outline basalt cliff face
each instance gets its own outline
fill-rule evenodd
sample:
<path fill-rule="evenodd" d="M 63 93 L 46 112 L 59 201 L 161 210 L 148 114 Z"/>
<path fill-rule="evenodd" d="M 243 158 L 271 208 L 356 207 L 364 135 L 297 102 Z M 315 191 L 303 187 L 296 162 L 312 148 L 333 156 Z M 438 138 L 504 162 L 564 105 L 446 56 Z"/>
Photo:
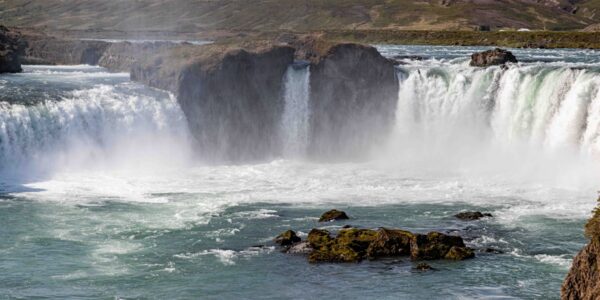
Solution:
<path fill-rule="evenodd" d="M 393 63 L 382 57 L 374 47 L 356 44 L 338 44 L 333 46 L 315 63 L 311 66 L 310 89 L 311 122 L 310 141 L 309 151 L 312 157 L 323 159 L 353 159 L 365 155 L 371 147 L 379 142 L 382 137 L 386 136 L 393 123 L 398 91 L 398 83 Z"/>
<path fill-rule="evenodd" d="M 213 162 L 244 162 L 269 159 L 282 155 L 281 122 L 284 106 L 285 73 L 295 59 L 308 59 L 310 71 L 310 93 L 308 103 L 310 109 L 308 155 L 314 158 L 346 160 L 362 156 L 391 129 L 396 103 L 398 84 L 393 63 L 380 55 L 374 47 L 355 44 L 306 43 L 302 44 L 268 41 L 260 41 L 201 45 L 162 43 L 110 43 L 101 41 L 64 40 L 34 36 L 30 38 L 27 56 L 29 62 L 60 64 L 97 64 L 114 71 L 130 71 L 132 80 L 172 92 L 177 98 L 185 115 L 200 156 Z"/>
<path fill-rule="evenodd" d="M 573 264 L 568 274 L 563 283 L 561 291 L 561 299 L 568 300 L 589 300 L 600 299 L 600 211 L 597 209 L 593 217 L 588 222 L 585 229 L 586 235 L 590 238 L 590 242 L 585 246 L 573 260 Z"/>
<path fill-rule="evenodd" d="M 252 47 L 248 49 L 226 46 L 214 45 L 206 47 L 185 47 L 171 50 L 136 64 L 132 70 L 132 78 L 156 87 L 171 90 L 175 93 L 188 122 L 189 127 L 196 141 L 198 150 L 203 158 L 213 161 L 237 162 L 267 159 L 276 156 L 281 148 L 278 142 L 278 127 L 283 107 L 282 96 L 283 78 L 288 66 L 293 62 L 294 48 L 281 45 L 271 45 L 267 47 Z"/>
<path fill-rule="evenodd" d="M 3 26 L 0 26 L 0 73 L 14 73 L 22 71 L 21 64 L 21 56 L 23 55 L 25 47 L 25 43 L 22 39 L 20 34 L 9 30 L 9 29 Z"/>

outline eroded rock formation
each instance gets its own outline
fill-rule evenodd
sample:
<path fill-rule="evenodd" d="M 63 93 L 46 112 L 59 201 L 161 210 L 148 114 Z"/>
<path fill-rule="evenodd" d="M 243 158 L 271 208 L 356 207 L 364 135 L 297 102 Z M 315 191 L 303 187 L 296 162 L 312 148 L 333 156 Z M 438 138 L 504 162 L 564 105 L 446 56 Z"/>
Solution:
<path fill-rule="evenodd" d="M 20 34 L 12 31 L 5 27 L 0 25 L 0 73 L 14 73 L 22 71 L 21 64 L 21 58 L 24 53 L 25 45 L 24 41 L 21 38 Z"/>
<path fill-rule="evenodd" d="M 588 222 L 585 229 L 586 235 L 590 238 L 590 242 L 583 248 L 573 260 L 573 264 L 568 274 L 563 283 L 561 291 L 561 299 L 570 300 L 587 300 L 600 299 L 600 211 L 597 209 L 593 217 Z"/>
<path fill-rule="evenodd" d="M 309 151 L 312 157 L 317 159 L 340 160 L 359 158 L 366 153 L 374 145 L 382 141 L 392 127 L 397 99 L 398 83 L 393 62 L 381 56 L 377 50 L 370 46 L 354 44 L 338 44 L 333 46 L 315 63 L 311 67 L 310 90 L 311 124 Z"/>

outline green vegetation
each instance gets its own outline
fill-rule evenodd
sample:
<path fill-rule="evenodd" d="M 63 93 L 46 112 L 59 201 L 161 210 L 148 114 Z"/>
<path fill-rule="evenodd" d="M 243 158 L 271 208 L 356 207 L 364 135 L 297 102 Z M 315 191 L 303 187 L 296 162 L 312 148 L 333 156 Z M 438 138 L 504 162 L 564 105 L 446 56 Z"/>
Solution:
<path fill-rule="evenodd" d="M 473 31 L 412 31 L 390 30 L 338 30 L 324 32 L 324 37 L 329 40 L 358 42 L 376 44 L 401 44 L 424 45 L 450 45 L 473 46 L 496 46 L 520 48 L 581 48 L 600 49 L 600 32 L 571 32 L 537 31 L 522 32 L 512 31 L 479 32 Z"/>
<path fill-rule="evenodd" d="M 103 0 L 81 0 L 75 1 L 53 0 L 36 1 L 0 0 L 0 20 L 10 26 L 32 27 L 50 30 L 76 30 L 91 33 L 98 31 L 128 32 L 126 33 L 156 31 L 194 34 L 209 31 L 248 31 L 285 30 L 304 31 L 342 29 L 391 29 L 414 30 L 471 30 L 480 25 L 488 25 L 493 29 L 522 27 L 544 30 L 568 30 L 581 29 L 600 22 L 600 0 L 580 0 L 575 4 L 568 0 L 541 0 L 537 1 L 523 0 L 500 1 L 478 0 L 317 0 L 175 0 L 171 1 L 155 0 L 138 1 L 134 0 L 107 1 Z"/>

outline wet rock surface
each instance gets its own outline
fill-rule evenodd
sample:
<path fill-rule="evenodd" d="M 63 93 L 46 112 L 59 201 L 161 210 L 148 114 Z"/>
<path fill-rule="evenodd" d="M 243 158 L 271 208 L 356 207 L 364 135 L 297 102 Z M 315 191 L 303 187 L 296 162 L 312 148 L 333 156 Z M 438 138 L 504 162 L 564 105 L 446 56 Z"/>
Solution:
<path fill-rule="evenodd" d="M 25 47 L 25 43 L 22 39 L 20 34 L 10 30 L 4 26 L 0 25 L 0 73 L 16 73 L 22 71 L 21 64 L 21 60 L 24 53 Z"/>
<path fill-rule="evenodd" d="M 471 66 L 480 67 L 484 67 L 496 65 L 503 65 L 507 63 L 516 63 L 518 62 L 515 56 L 509 51 L 499 48 L 494 49 L 472 54 L 470 64 Z"/>
<path fill-rule="evenodd" d="M 561 299 L 566 300 L 585 300 L 600 299 L 600 210 L 596 208 L 594 215 L 585 225 L 585 233 L 590 239 L 589 243 L 577 254 L 573 260 L 573 264 L 562 285 L 561 292 Z"/>
<path fill-rule="evenodd" d="M 301 239 L 297 236 L 295 232 L 291 230 L 287 230 L 278 236 L 274 239 L 274 242 L 282 246 L 290 246 L 301 241 Z"/>
<path fill-rule="evenodd" d="M 484 213 L 477 211 L 469 211 L 465 212 L 461 212 L 453 216 L 461 220 L 468 221 L 477 220 L 486 217 L 493 217 L 493 215 L 489 213 Z"/>
<path fill-rule="evenodd" d="M 334 209 L 333 209 L 329 211 L 328 211 L 321 215 L 320 219 L 319 217 L 319 222 L 327 222 L 339 220 L 344 220 L 349 219 L 349 218 L 345 212 Z"/>

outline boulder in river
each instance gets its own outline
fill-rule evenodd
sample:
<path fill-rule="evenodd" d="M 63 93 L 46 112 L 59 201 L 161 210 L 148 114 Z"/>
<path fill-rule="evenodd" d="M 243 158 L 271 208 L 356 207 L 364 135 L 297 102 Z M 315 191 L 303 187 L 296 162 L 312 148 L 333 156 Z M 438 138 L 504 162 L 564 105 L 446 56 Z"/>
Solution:
<path fill-rule="evenodd" d="M 371 242 L 375 239 L 376 231 L 367 229 L 359 229 L 353 228 L 349 229 L 340 230 L 335 238 L 331 238 L 328 232 L 324 230 L 313 229 L 309 234 L 308 238 L 309 242 L 313 249 L 309 256 L 309 262 L 313 263 L 320 262 L 359 262 L 365 257 L 367 250 Z"/>
<path fill-rule="evenodd" d="M 413 233 L 398 229 L 390 229 L 382 228 L 378 230 L 350 228 L 340 230 L 335 238 L 330 235 L 329 231 L 320 229 L 312 229 L 308 236 L 308 243 L 312 249 L 308 257 L 310 263 L 325 262 L 358 262 L 364 259 L 374 259 L 386 257 L 410 256 L 414 260 L 425 260 L 442 259 L 461 260 L 474 257 L 474 251 L 465 246 L 461 237 L 447 235 L 437 232 L 431 232 L 426 235 Z"/>
<path fill-rule="evenodd" d="M 484 213 L 477 211 L 465 211 L 467 212 L 462 212 L 455 215 L 454 216 L 459 219 L 462 220 L 468 221 L 477 220 L 486 217 L 493 217 L 493 215 L 489 213 Z"/>
<path fill-rule="evenodd" d="M 406 255 L 410 255 L 410 248 L 411 242 L 415 235 L 410 232 L 397 229 L 391 229 L 381 228 L 377 233 L 374 240 L 369 246 L 367 250 L 367 256 L 371 259 L 379 257 L 385 257 Z"/>
<path fill-rule="evenodd" d="M 471 60 L 470 65 L 477 67 L 485 67 L 495 65 L 503 65 L 507 63 L 516 63 L 518 62 L 515 56 L 509 51 L 500 48 L 496 48 L 496 49 L 475 53 L 471 55 Z"/>
<path fill-rule="evenodd" d="M 411 241 L 411 258 L 415 260 L 425 260 L 446 259 L 461 260 L 474 257 L 473 251 L 465 246 L 462 238 L 458 236 L 452 236 L 437 232 L 431 232 L 426 235 L 422 234 L 416 234 L 414 238 Z"/>
<path fill-rule="evenodd" d="M 282 246 L 288 246 L 292 245 L 301 241 L 301 239 L 297 236 L 295 232 L 291 230 L 287 230 L 279 235 L 274 239 L 274 242 Z"/>
<path fill-rule="evenodd" d="M 342 220 L 349 219 L 349 218 L 345 212 L 334 209 L 332 209 L 322 214 L 319 220 L 319 222 L 326 222 L 338 220 Z"/>

